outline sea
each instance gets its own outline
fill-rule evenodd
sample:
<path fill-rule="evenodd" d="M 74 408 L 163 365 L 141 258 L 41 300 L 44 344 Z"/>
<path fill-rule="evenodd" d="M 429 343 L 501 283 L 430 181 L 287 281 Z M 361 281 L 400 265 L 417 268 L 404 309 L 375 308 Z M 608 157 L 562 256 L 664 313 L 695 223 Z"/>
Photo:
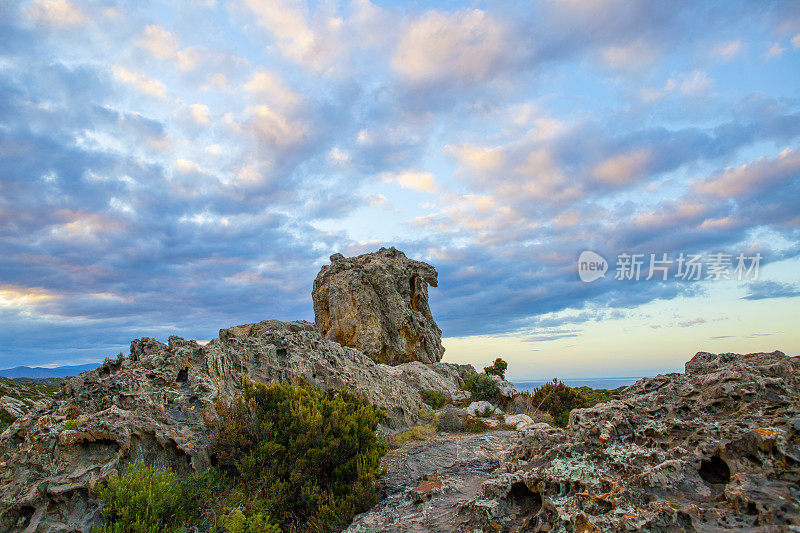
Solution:
<path fill-rule="evenodd" d="M 571 387 L 578 387 L 587 386 L 596 389 L 615 389 L 619 387 L 631 385 L 641 378 L 639 377 L 610 377 L 608 378 L 588 378 L 560 379 L 564 384 Z M 531 391 L 553 380 L 521 380 L 519 381 L 512 381 L 519 391 Z"/>

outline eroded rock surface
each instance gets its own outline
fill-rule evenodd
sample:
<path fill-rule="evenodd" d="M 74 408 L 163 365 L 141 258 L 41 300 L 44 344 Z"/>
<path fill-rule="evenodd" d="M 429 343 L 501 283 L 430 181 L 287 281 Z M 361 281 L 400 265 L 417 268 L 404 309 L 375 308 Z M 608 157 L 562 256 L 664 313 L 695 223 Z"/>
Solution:
<path fill-rule="evenodd" d="M 314 282 L 312 294 L 316 323 L 326 337 L 345 346 L 356 348 L 376 361 L 393 365 L 413 361 L 431 363 L 441 361 L 444 351 L 441 341 L 441 332 L 432 317 L 428 302 L 428 286 L 437 287 L 437 271 L 430 265 L 420 261 L 411 260 L 394 248 L 381 248 L 379 251 L 350 258 L 337 254 L 331 256 L 331 264 L 323 267 Z"/>
<path fill-rule="evenodd" d="M 462 521 L 459 515 L 460 508 L 480 492 L 482 483 L 489 479 L 502 460 L 514 449 L 520 434 L 513 431 L 498 431 L 479 435 L 439 435 L 428 441 L 408 443 L 399 449 L 389 452 L 382 462 L 387 474 L 380 480 L 386 496 L 370 511 L 357 516 L 346 533 L 410 532 L 429 532 L 452 533 Z"/>
<path fill-rule="evenodd" d="M 525 432 L 516 452 L 517 459 L 503 466 L 506 472 L 485 483 L 481 494 L 463 507 L 464 522 L 454 525 L 454 530 L 480 531 L 718 531 L 746 528 L 769 528 L 776 532 L 800 524 L 800 359 L 777 352 L 745 355 L 699 353 L 686 364 L 686 372 L 641 380 L 623 392 L 622 399 L 572 412 L 567 432 L 538 423 Z"/>
<path fill-rule="evenodd" d="M 463 366 L 438 363 L 429 368 L 392 367 L 376 363 L 362 353 L 324 338 L 313 323 L 266 321 L 221 330 L 219 337 L 204 346 L 172 336 L 167 344 L 148 338 L 132 341 L 130 358 L 110 360 L 97 369 L 64 381 L 60 398 L 25 414 L 0 436 L 0 530 L 18 531 L 87 530 L 96 518 L 97 505 L 88 497 L 92 488 L 137 459 L 149 465 L 172 468 L 179 473 L 203 469 L 209 464 L 210 424 L 216 417 L 215 398 L 228 399 L 239 393 L 244 378 L 269 384 L 303 378 L 319 389 L 350 387 L 366 401 L 382 408 L 387 414 L 385 431 L 418 424 L 421 410 L 427 410 L 419 391 L 429 387 L 444 393 L 460 390 L 469 371 Z"/>

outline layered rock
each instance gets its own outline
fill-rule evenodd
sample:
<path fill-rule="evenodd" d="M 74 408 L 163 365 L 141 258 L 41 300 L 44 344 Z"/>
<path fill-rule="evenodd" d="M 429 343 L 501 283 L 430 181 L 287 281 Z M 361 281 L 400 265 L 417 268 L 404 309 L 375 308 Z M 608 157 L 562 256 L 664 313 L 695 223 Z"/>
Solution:
<path fill-rule="evenodd" d="M 331 256 L 331 264 L 323 267 L 314 282 L 312 294 L 316 323 L 326 337 L 344 346 L 356 348 L 376 361 L 393 365 L 413 361 L 431 363 L 441 361 L 444 351 L 441 341 L 441 332 L 432 317 L 428 302 L 427 286 L 437 287 L 437 271 L 430 265 L 420 261 L 411 260 L 394 248 L 381 248 L 379 251 L 350 258 L 337 254 Z"/>
<path fill-rule="evenodd" d="M 387 415 L 383 432 L 418 424 L 420 413 L 426 410 L 419 390 L 434 389 L 447 395 L 459 393 L 470 367 L 440 363 L 428 368 L 413 362 L 414 369 L 378 364 L 362 353 L 324 338 L 313 323 L 266 321 L 221 330 L 219 337 L 204 346 L 172 336 L 166 344 L 147 338 L 131 342 L 131 357 L 106 361 L 100 368 L 64 381 L 60 398 L 21 417 L 0 436 L 0 530 L 86 530 L 96 518 L 97 506 L 88 496 L 93 487 L 133 461 L 170 468 L 180 473 L 203 469 L 210 464 L 209 449 L 213 422 L 216 418 L 215 399 L 229 400 L 239 393 L 244 379 L 271 384 L 303 378 L 318 389 L 349 388 L 366 401 L 382 408 Z"/>

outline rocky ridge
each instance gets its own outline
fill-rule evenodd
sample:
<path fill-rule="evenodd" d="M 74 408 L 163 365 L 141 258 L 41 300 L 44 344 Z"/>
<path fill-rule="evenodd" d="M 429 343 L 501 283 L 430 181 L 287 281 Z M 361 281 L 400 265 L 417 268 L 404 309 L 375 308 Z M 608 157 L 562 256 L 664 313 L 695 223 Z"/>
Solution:
<path fill-rule="evenodd" d="M 87 496 L 94 486 L 119 471 L 124 464 L 136 461 L 174 469 L 179 474 L 208 467 L 209 422 L 216 417 L 215 399 L 237 396 L 245 379 L 269 384 L 304 379 L 321 390 L 348 388 L 386 412 L 385 433 L 417 424 L 426 409 L 420 391 L 435 390 L 448 398 L 463 398 L 464 378 L 475 372 L 469 365 L 409 363 L 393 367 L 377 363 L 362 353 L 324 338 L 313 323 L 300 321 L 286 323 L 272 320 L 220 330 L 219 338 L 204 345 L 172 336 L 167 345 L 149 337 L 131 342 L 130 357 L 110 360 L 95 370 L 65 381 L 59 399 L 20 418 L 0 436 L 0 528 L 33 531 L 58 530 L 85 530 L 95 518 L 96 507 Z"/>

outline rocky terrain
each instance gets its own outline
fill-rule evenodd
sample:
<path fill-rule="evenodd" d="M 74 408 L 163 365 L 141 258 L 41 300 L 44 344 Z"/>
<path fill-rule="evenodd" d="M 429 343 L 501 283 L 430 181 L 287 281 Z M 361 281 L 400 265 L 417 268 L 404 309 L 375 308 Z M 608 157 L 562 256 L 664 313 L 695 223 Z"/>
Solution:
<path fill-rule="evenodd" d="M 0 432 L 15 420 L 23 416 L 29 411 L 43 409 L 60 389 L 61 379 L 57 378 L 36 379 L 20 378 L 0 378 Z"/>
<path fill-rule="evenodd" d="M 379 431 L 391 438 L 411 432 L 416 436 L 384 456 L 383 500 L 354 520 L 348 532 L 389 531 L 721 531 L 736 528 L 800 528 L 800 361 L 779 352 L 743 355 L 698 353 L 686 366 L 686 372 L 643 379 L 622 392 L 620 399 L 571 412 L 567 429 L 535 422 L 525 414 L 502 413 L 525 403 L 514 387 L 496 375 L 497 405 L 473 401 L 464 385 L 476 374 L 472 366 L 441 363 L 440 331 L 430 317 L 425 286 L 436 283 L 435 269 L 391 249 L 349 259 L 335 255 L 313 285 L 317 323 L 265 321 L 220 330 L 218 338 L 203 345 L 172 336 L 166 344 L 149 337 L 132 341 L 129 356 L 108 360 L 98 368 L 64 381 L 57 399 L 48 397 L 31 406 L 0 436 L 0 531 L 88 531 L 98 518 L 98 504 L 92 497 L 93 488 L 135 460 L 183 473 L 207 468 L 215 401 L 238 396 L 246 379 L 271 384 L 303 378 L 318 389 L 349 388 L 364 400 L 383 409 L 387 416 Z M 488 433 L 468 433 L 479 416 Z M 431 397 L 446 402 L 434 409 L 427 405 Z"/>

